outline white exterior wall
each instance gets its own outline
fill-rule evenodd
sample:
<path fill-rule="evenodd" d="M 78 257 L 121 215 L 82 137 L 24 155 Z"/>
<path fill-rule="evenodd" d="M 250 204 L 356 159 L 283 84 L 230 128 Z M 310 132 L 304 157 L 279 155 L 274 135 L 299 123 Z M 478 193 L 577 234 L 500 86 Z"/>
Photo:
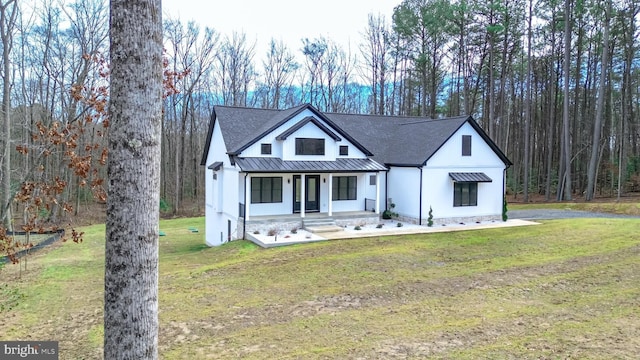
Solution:
<path fill-rule="evenodd" d="M 419 197 L 420 179 L 420 169 L 413 167 L 391 167 L 388 173 L 388 185 L 389 187 L 388 196 L 396 206 L 393 211 L 404 217 L 418 218 L 419 214 L 420 201 Z"/>
<path fill-rule="evenodd" d="M 455 133 L 427 163 L 423 171 L 423 220 L 428 216 L 429 207 L 432 206 L 434 219 L 445 218 L 452 218 L 501 216 L 502 212 L 504 173 L 505 165 L 502 161 L 472 127 L 467 122 Z M 449 176 L 449 172 L 483 172 L 493 180 L 491 183 L 478 183 L 478 197 L 477 206 L 469 206 L 453 207 L 453 196 L 454 182 Z M 462 156 L 462 135 L 472 135 L 471 156 Z"/>
<path fill-rule="evenodd" d="M 206 167 L 217 161 L 223 162 L 222 167 L 217 172 L 217 180 L 213 178 L 214 171 L 210 169 L 206 169 L 205 174 L 205 241 L 208 246 L 217 246 L 227 241 L 228 233 L 228 221 L 231 221 L 232 240 L 240 237 L 235 232 L 237 228 L 238 210 L 238 185 L 236 180 L 238 171 L 235 167 L 231 165 L 228 157 L 218 123 L 216 122 L 214 126 L 210 147 L 207 156 Z"/>

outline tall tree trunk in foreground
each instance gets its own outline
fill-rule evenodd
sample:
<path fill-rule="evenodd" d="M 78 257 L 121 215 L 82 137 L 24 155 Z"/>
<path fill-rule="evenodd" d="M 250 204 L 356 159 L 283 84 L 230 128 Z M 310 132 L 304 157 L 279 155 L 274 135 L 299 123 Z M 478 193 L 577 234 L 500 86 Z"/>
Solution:
<path fill-rule="evenodd" d="M 162 33 L 161 0 L 110 0 L 110 42 L 111 78 L 108 177 L 109 182 L 107 206 L 104 317 L 104 359 L 158 359 L 158 240 L 162 87 Z"/>

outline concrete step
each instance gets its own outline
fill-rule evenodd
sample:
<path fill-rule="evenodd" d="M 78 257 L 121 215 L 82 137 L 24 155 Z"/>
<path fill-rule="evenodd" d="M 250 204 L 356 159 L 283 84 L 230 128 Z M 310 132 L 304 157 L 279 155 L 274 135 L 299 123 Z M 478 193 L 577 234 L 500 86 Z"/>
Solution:
<path fill-rule="evenodd" d="M 312 233 L 325 233 L 343 231 L 343 228 L 334 224 L 332 225 L 319 225 L 309 226 L 305 225 L 304 229 Z"/>
<path fill-rule="evenodd" d="M 333 218 L 325 217 L 323 218 L 307 218 L 303 219 L 303 227 L 315 226 L 319 226 L 336 225 L 335 221 Z"/>

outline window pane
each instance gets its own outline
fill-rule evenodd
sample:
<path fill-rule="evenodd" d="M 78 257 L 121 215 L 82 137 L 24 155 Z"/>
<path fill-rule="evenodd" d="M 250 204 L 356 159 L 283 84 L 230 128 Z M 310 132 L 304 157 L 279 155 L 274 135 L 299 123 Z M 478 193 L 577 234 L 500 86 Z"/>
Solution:
<path fill-rule="evenodd" d="M 472 206 L 477 206 L 477 183 L 469 183 L 469 205 Z"/>
<path fill-rule="evenodd" d="M 347 198 L 350 200 L 355 200 L 357 197 L 357 190 L 356 186 L 357 186 L 356 182 L 357 178 L 355 177 L 348 177 L 349 181 Z"/>
<path fill-rule="evenodd" d="M 455 183 L 454 186 L 454 206 L 461 206 L 461 184 L 459 183 Z"/>
<path fill-rule="evenodd" d="M 467 184 L 463 184 L 463 185 L 461 188 L 461 205 L 464 206 L 468 206 L 469 204 L 469 187 L 464 185 L 468 185 Z"/>

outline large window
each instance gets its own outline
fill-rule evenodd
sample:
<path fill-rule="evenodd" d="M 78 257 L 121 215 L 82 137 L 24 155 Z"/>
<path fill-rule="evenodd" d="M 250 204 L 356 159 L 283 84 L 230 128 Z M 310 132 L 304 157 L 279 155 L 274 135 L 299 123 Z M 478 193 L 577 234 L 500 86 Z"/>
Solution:
<path fill-rule="evenodd" d="M 472 141 L 471 143 L 472 138 L 471 135 L 463 135 L 462 138 L 462 156 L 471 156 L 471 147 Z"/>
<path fill-rule="evenodd" d="M 273 203 L 282 202 L 282 177 L 256 177 L 251 179 L 251 203 Z"/>
<path fill-rule="evenodd" d="M 325 155 L 325 139 L 307 138 L 295 138 L 295 155 Z"/>
<path fill-rule="evenodd" d="M 454 207 L 469 206 L 477 206 L 477 182 L 455 182 L 454 185 Z"/>
<path fill-rule="evenodd" d="M 333 178 L 332 193 L 332 200 L 357 200 L 357 176 L 339 176 Z"/>

